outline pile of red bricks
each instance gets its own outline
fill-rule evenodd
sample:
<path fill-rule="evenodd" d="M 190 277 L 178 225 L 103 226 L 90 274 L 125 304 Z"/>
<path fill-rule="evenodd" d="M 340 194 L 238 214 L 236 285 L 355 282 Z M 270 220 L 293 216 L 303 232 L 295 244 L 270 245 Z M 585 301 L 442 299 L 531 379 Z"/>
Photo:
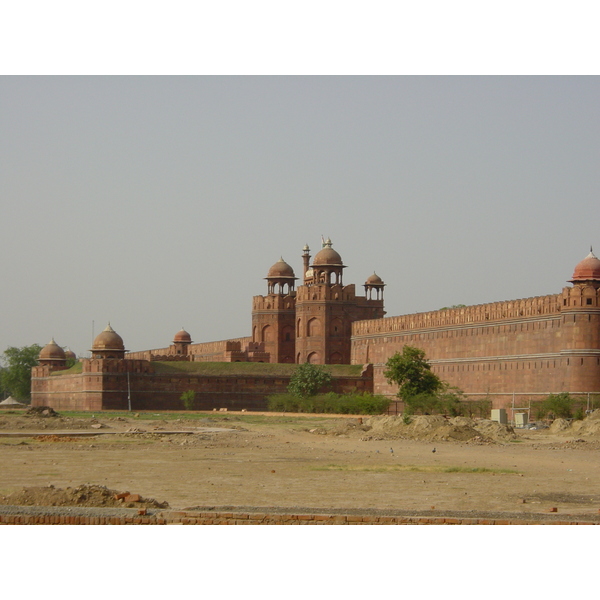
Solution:
<path fill-rule="evenodd" d="M 320 514 L 278 514 L 242 512 L 163 511 L 148 515 L 146 510 L 141 510 L 136 514 L 127 514 L 116 516 L 109 516 L 30 514 L 3 514 L 0 506 L 0 524 L 25 524 L 34 525 L 38 524 L 81 525 L 178 525 L 182 524 L 199 525 L 537 525 L 542 524 L 565 525 L 598 525 L 599 521 L 565 517 L 561 520 L 544 518 L 536 515 L 513 516 L 505 519 L 489 518 L 462 518 L 439 516 L 372 516 Z"/>

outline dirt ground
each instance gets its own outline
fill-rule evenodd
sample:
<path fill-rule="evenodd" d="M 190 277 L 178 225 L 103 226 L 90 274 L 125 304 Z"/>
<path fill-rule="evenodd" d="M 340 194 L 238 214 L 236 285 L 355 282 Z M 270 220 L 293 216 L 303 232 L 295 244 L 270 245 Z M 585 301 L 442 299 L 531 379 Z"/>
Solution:
<path fill-rule="evenodd" d="M 371 418 L 294 415 L 261 416 L 255 413 L 199 414 L 148 414 L 112 416 L 100 414 L 78 417 L 28 415 L 18 412 L 0 413 L 0 504 L 25 503 L 23 488 L 47 488 L 51 493 L 30 494 L 28 503 L 47 504 L 57 489 L 68 489 L 75 504 L 84 484 L 104 486 L 111 491 L 125 491 L 168 504 L 173 508 L 207 506 L 297 507 L 414 510 L 487 511 L 537 513 L 556 507 L 560 514 L 597 514 L 600 508 L 600 419 L 585 427 L 560 423 L 554 428 L 538 430 L 511 430 L 486 421 L 446 420 L 441 417 L 419 417 L 407 426 L 400 418 Z"/>

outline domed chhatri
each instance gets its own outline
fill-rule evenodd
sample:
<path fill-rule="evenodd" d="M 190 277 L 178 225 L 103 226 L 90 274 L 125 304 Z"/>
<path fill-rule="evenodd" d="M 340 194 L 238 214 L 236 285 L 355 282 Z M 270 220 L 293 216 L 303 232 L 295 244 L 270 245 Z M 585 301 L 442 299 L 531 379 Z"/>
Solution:
<path fill-rule="evenodd" d="M 600 260 L 594 254 L 590 247 L 590 253 L 581 261 L 576 266 L 570 283 L 575 283 L 593 281 L 600 281 Z"/>
<path fill-rule="evenodd" d="M 269 269 L 267 277 L 265 278 L 268 282 L 268 294 L 291 294 L 294 290 L 296 278 L 292 267 L 281 258 Z"/>
<path fill-rule="evenodd" d="M 173 340 L 173 343 L 192 343 L 191 335 L 182 327 L 181 330 L 176 333 Z"/>
<path fill-rule="evenodd" d="M 375 295 L 375 299 L 379 300 L 379 299 L 383 300 L 383 291 L 385 284 L 381 278 L 374 272 L 371 276 L 368 277 L 364 285 L 366 296 L 369 300 L 373 299 L 374 294 Z"/>
<path fill-rule="evenodd" d="M 333 249 L 331 240 L 329 238 L 323 243 L 323 247 L 315 256 L 313 262 L 313 266 L 343 266 L 342 258 L 338 252 Z"/>
<path fill-rule="evenodd" d="M 77 356 L 76 356 L 75 352 L 74 352 L 68 348 L 65 351 L 65 355 L 66 359 L 77 360 Z"/>
<path fill-rule="evenodd" d="M 38 359 L 40 363 L 47 361 L 66 361 L 66 356 L 64 350 L 59 346 L 58 346 L 55 341 L 53 337 L 50 342 L 41 350 Z"/>
<path fill-rule="evenodd" d="M 285 262 L 283 258 L 281 257 L 278 262 L 271 267 L 268 272 L 267 279 L 272 278 L 289 278 L 296 279 L 293 269 L 289 264 Z"/>
<path fill-rule="evenodd" d="M 124 350 L 124 344 L 120 335 L 115 332 L 109 322 L 107 326 L 95 339 L 93 345 L 92 350 Z"/>
<path fill-rule="evenodd" d="M 114 331 L 109 322 L 107 326 L 95 339 L 91 350 L 93 358 L 99 358 L 103 359 L 108 358 L 124 358 L 125 348 L 121 336 Z"/>
<path fill-rule="evenodd" d="M 374 272 L 371 276 L 368 277 L 365 283 L 365 285 L 385 285 L 382 279 Z"/>

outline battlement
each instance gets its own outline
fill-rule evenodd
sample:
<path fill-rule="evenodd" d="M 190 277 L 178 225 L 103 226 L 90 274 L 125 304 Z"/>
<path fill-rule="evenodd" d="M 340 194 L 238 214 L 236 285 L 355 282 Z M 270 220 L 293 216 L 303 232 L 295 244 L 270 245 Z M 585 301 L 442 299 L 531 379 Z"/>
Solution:
<path fill-rule="evenodd" d="M 95 373 L 152 373 L 151 363 L 146 360 L 112 359 L 82 359 L 82 374 Z"/>
<path fill-rule="evenodd" d="M 266 296 L 253 296 L 252 311 L 277 310 L 288 310 L 292 311 L 295 309 L 296 293 L 288 295 L 282 295 L 270 294 Z"/>
<path fill-rule="evenodd" d="M 596 289 L 590 285 L 583 286 L 577 285 L 575 287 L 564 287 L 561 295 L 562 301 L 562 310 L 567 310 L 575 308 L 600 308 L 600 289 Z"/>
<path fill-rule="evenodd" d="M 351 284 L 344 286 L 337 284 L 332 285 L 322 284 L 315 284 L 310 286 L 300 286 L 297 291 L 296 298 L 297 303 L 316 300 L 321 301 L 329 301 L 354 302 L 358 299 L 355 290 L 355 285 Z"/>
<path fill-rule="evenodd" d="M 379 333 L 448 326 L 481 323 L 545 315 L 556 315 L 560 313 L 564 297 L 560 294 L 462 307 L 443 309 L 429 312 L 367 320 L 353 323 L 352 330 L 353 336 L 369 335 Z"/>

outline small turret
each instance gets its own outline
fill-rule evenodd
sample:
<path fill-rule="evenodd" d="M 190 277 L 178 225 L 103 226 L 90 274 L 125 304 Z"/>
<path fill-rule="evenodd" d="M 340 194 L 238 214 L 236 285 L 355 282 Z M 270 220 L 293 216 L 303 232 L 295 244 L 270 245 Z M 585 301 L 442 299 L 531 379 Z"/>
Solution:
<path fill-rule="evenodd" d="M 49 366 L 53 370 L 62 369 L 66 367 L 66 356 L 64 351 L 55 341 L 53 337 L 50 342 L 41 350 L 38 359 L 39 364 L 42 366 Z"/>
<path fill-rule="evenodd" d="M 107 327 L 96 337 L 93 343 L 91 351 L 92 353 L 92 358 L 98 358 L 102 359 L 111 358 L 123 359 L 125 352 L 124 344 L 121 336 L 114 331 L 109 322 Z"/>

